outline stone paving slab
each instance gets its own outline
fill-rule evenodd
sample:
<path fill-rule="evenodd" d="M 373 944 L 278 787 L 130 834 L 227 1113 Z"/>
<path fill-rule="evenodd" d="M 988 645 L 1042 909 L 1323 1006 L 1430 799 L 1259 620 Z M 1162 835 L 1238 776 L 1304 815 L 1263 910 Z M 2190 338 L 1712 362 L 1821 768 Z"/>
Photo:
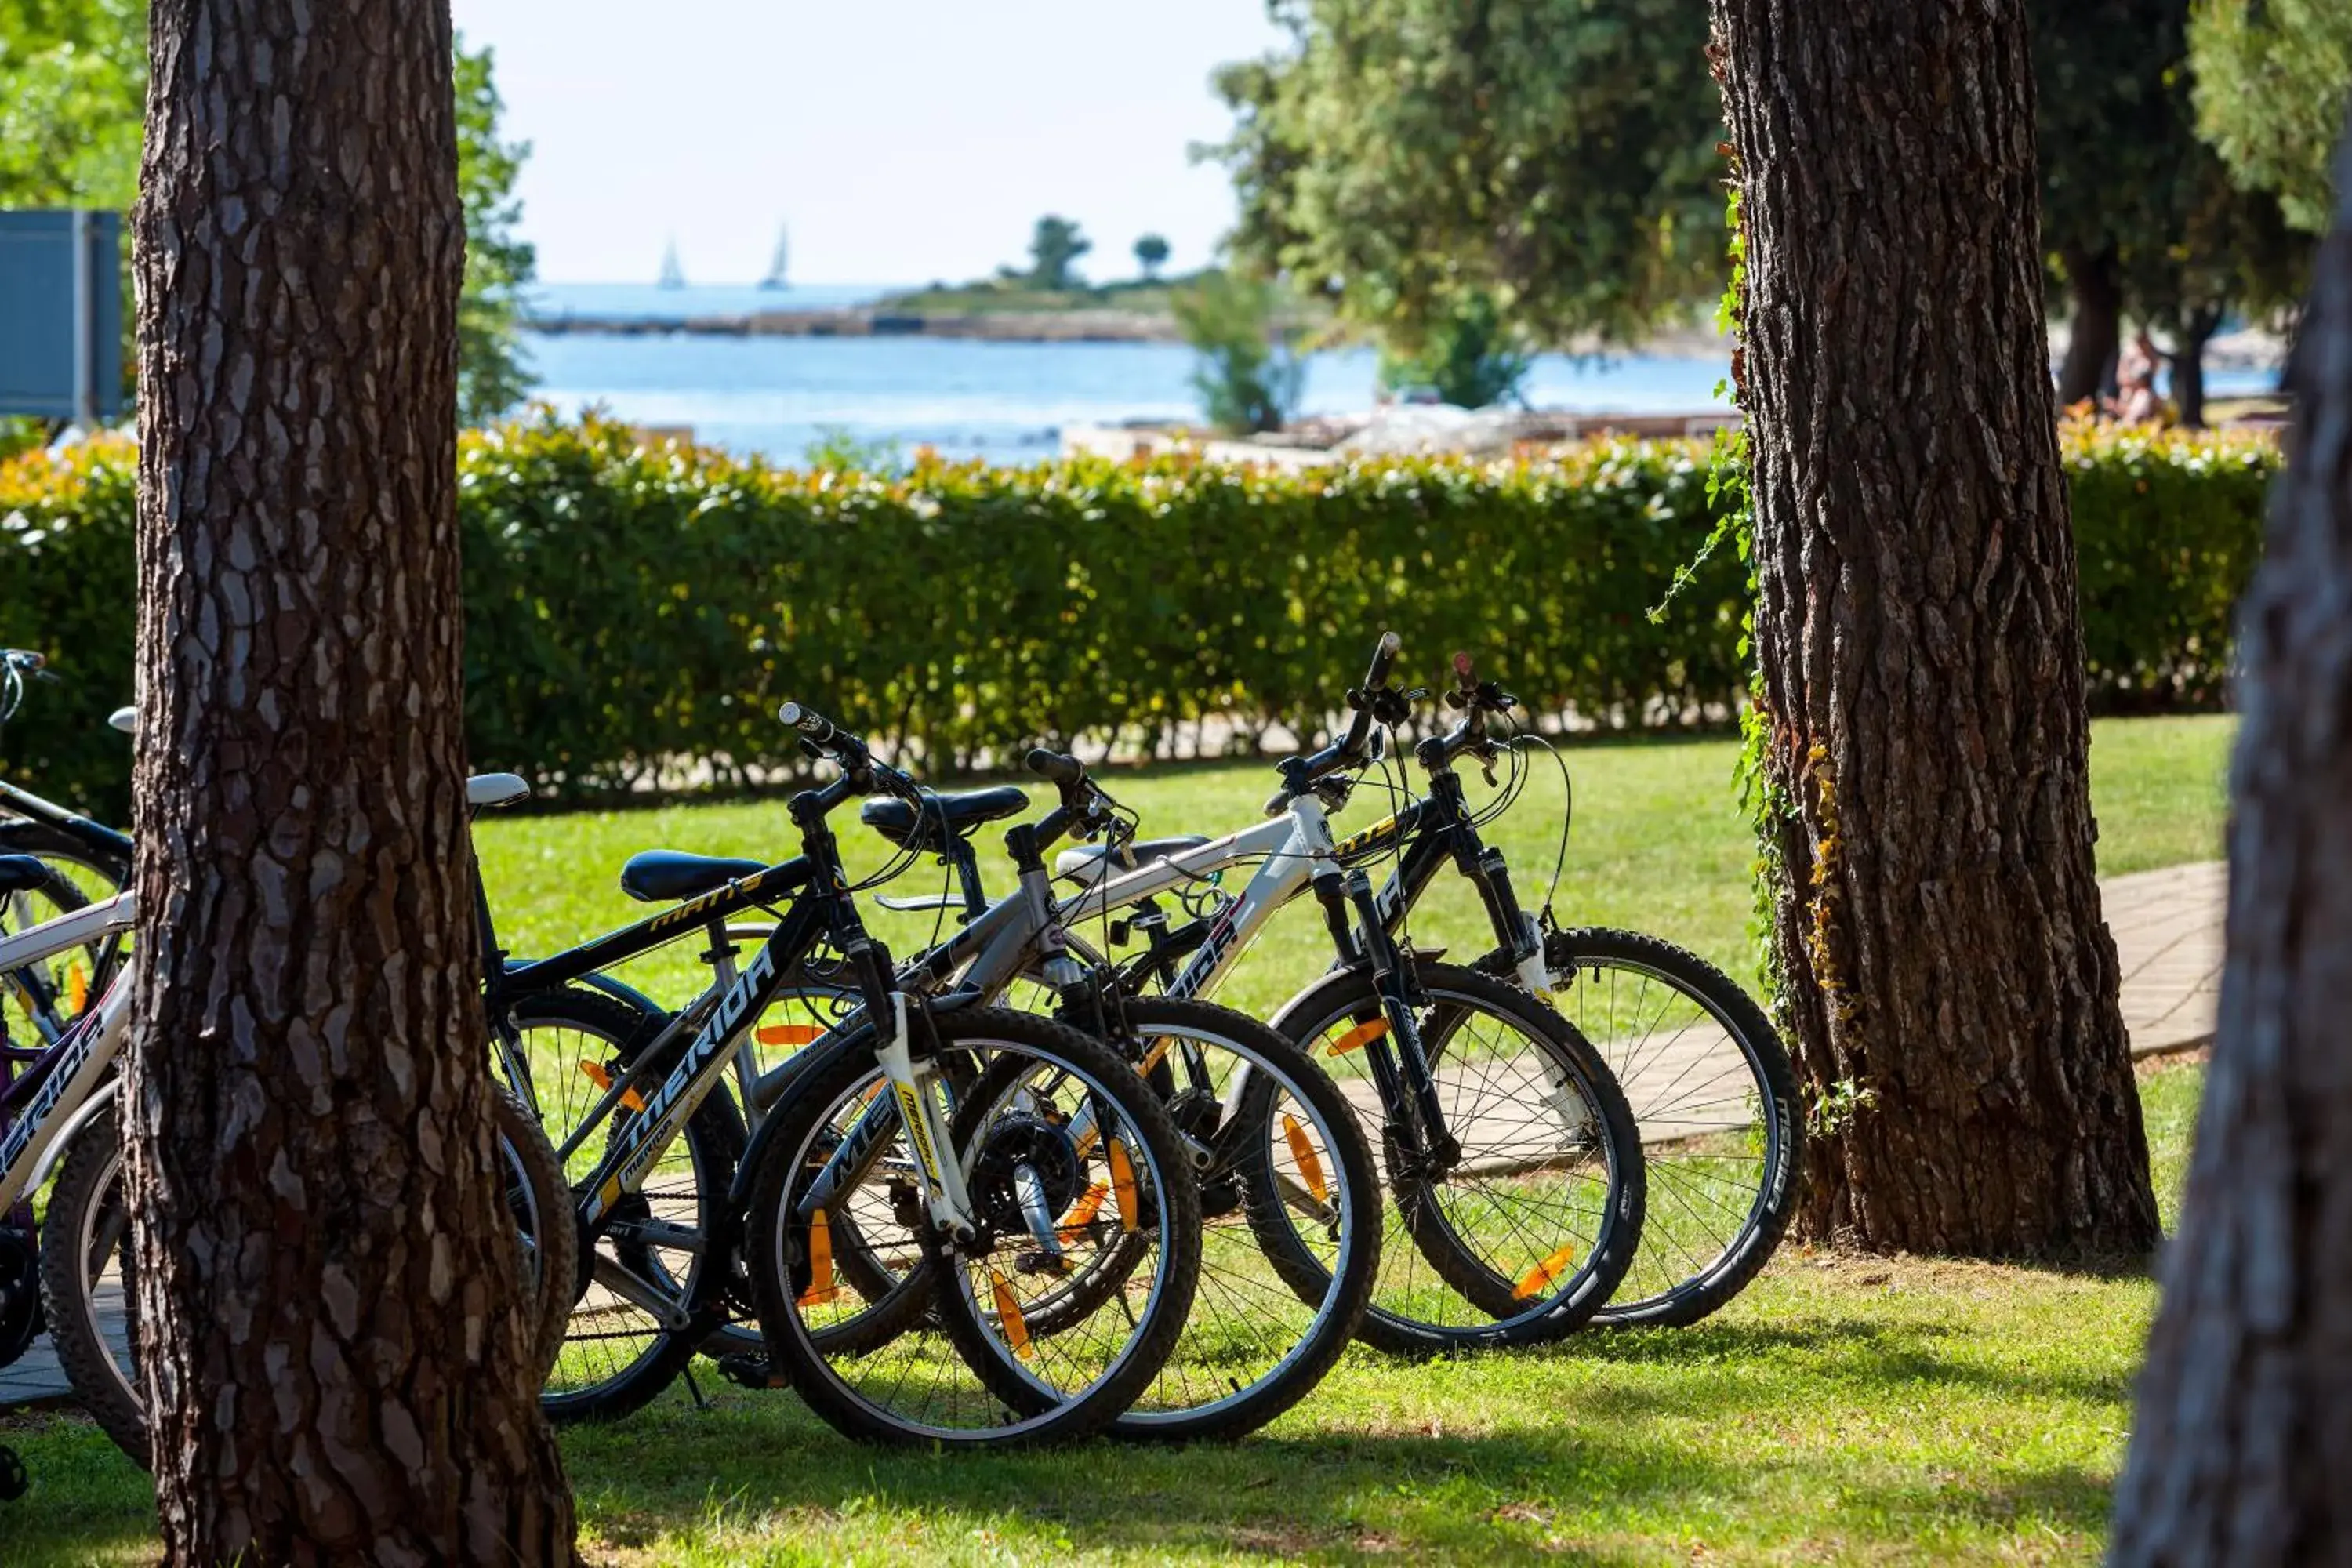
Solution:
<path fill-rule="evenodd" d="M 2216 860 L 2105 879 L 2101 886 L 2105 916 L 2117 946 L 2122 973 L 2122 1005 L 2136 1057 L 2197 1049 L 2211 1040 L 2218 1001 L 2226 891 L 2226 864 Z M 14 1365 L 0 1369 L 0 1407 L 70 1401 L 70 1389 L 45 1337 Z M 1684 1050 L 1679 1047 L 1636 1068 L 1629 1093 L 1654 1074 L 1663 1083 L 1678 1071 Z M 1677 1135 L 1688 1129 L 1664 1125 L 1660 1111 L 1643 1114 L 1645 1139 Z M 1505 1147 L 1529 1136 L 1525 1131 L 1493 1129 L 1491 1142 Z M 1369 1084 L 1349 1082 L 1350 1091 L 1369 1091 Z M 111 1316 L 120 1329 L 120 1308 Z"/>
<path fill-rule="evenodd" d="M 2122 1005 L 2135 1057 L 2144 1057 L 2194 1049 L 2210 1044 L 2215 1025 L 2222 960 L 2227 885 L 2226 862 L 2210 861 L 2104 879 L 2101 889 L 2105 916 L 2117 947 L 2122 977 Z"/>

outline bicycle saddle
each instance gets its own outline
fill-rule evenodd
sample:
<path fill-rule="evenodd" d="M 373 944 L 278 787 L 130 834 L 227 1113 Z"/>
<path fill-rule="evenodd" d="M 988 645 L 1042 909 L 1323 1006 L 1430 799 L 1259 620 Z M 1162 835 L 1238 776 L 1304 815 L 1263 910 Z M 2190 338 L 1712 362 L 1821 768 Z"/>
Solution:
<path fill-rule="evenodd" d="M 716 889 L 731 881 L 767 868 L 761 860 L 707 857 L 658 848 L 634 855 L 625 863 L 619 877 L 621 889 L 636 901 L 661 902 L 690 899 Z"/>
<path fill-rule="evenodd" d="M 0 894 L 38 889 L 49 884 L 50 870 L 47 865 L 37 857 L 26 855 L 0 855 Z"/>
<path fill-rule="evenodd" d="M 1008 785 L 961 793 L 923 792 L 925 804 L 919 835 L 918 831 L 918 809 L 913 804 L 892 795 L 868 798 L 861 806 L 860 820 L 902 847 L 940 849 L 945 846 L 936 841 L 941 818 L 956 838 L 967 838 L 982 825 L 1022 813 L 1030 804 L 1026 794 L 1016 786 Z"/>
<path fill-rule="evenodd" d="M 1165 859 L 1211 842 L 1204 836 L 1177 836 L 1164 838 L 1133 841 L 1124 847 L 1116 871 L 1124 872 L 1152 861 Z M 1107 847 L 1100 844 L 1068 848 L 1055 858 L 1055 876 L 1073 879 L 1088 886 L 1099 878 Z"/>

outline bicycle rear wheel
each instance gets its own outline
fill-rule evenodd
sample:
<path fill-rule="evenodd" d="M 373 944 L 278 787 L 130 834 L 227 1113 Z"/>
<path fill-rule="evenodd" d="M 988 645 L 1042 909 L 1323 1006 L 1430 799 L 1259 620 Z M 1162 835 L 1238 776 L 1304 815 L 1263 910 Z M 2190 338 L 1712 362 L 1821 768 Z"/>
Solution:
<path fill-rule="evenodd" d="M 1803 1147 L 1793 1068 L 1780 1037 L 1755 1001 L 1727 975 L 1685 950 L 1649 935 L 1617 930 L 1580 928 L 1549 932 L 1545 950 L 1555 1006 L 1599 1051 L 1622 1086 L 1641 1131 L 1647 1178 L 1647 1211 L 1641 1246 L 1627 1277 L 1592 1322 L 1601 1326 L 1686 1325 L 1699 1321 L 1736 1297 L 1768 1262 L 1789 1226 Z M 1508 970 L 1507 958 L 1491 954 L 1477 966 L 1489 973 Z"/>
<path fill-rule="evenodd" d="M 1622 1093 L 1592 1048 L 1559 1016 L 1523 992 L 1459 966 L 1423 962 L 1416 966 L 1425 1001 L 1416 1019 L 1448 1128 L 1462 1152 L 1448 1167 L 1415 1170 L 1406 1159 L 1360 1052 L 1384 1025 L 1381 1001 L 1369 973 L 1346 970 L 1328 976 L 1286 1006 L 1276 1026 L 1333 1068 L 1368 1134 L 1382 1146 L 1391 1200 L 1380 1281 L 1358 1337 L 1398 1354 L 1543 1343 L 1574 1331 L 1600 1310 L 1629 1268 L 1642 1234 L 1645 1183 L 1638 1134 Z"/>
<path fill-rule="evenodd" d="M 54 1349 L 79 1400 L 123 1452 L 142 1467 L 150 1465 L 149 1437 L 135 1355 L 137 1279 L 122 1182 L 123 1154 L 112 1106 L 80 1130 L 62 1163 L 42 1232 L 40 1258 L 44 1300 Z M 505 1200 L 517 1226 L 517 1254 L 542 1374 L 556 1358 L 578 1261 L 576 1225 L 560 1168 L 535 1120 L 511 1095 L 500 1089 L 492 1095 Z"/>
<path fill-rule="evenodd" d="M 943 1069 L 976 1088 L 959 1099 L 950 1142 L 971 1192 L 977 1233 L 967 1241 L 947 1241 L 933 1232 L 913 1181 L 891 1184 L 894 1229 L 914 1247 L 899 1273 L 929 1276 L 931 1313 L 885 1343 L 861 1352 L 825 1343 L 824 1330 L 845 1311 L 862 1311 L 828 1271 L 833 1220 L 828 1211 L 798 1212 L 818 1170 L 860 1122 L 883 1081 L 869 1050 L 847 1046 L 807 1072 L 792 1100 L 772 1112 L 753 1174 L 745 1247 L 772 1363 L 830 1425 L 859 1440 L 913 1446 L 1003 1448 L 1086 1437 L 1115 1420 L 1159 1374 L 1184 1326 L 1200 1268 L 1199 1193 L 1183 1142 L 1157 1098 L 1110 1047 L 1048 1019 L 986 1007 L 941 1013 L 935 1022 Z M 1137 1234 L 1148 1238 L 1101 1309 L 1049 1334 L 1031 1334 L 1025 1314 L 1107 1253 L 1134 1247 Z M 917 1168 L 902 1122 L 871 1123 L 878 1141 L 868 1158 Z M 1074 1223 L 1070 1211 L 1097 1180 L 1114 1194 L 1092 1223 Z"/>
<path fill-rule="evenodd" d="M 612 1421 L 635 1413 L 669 1386 L 719 1325 L 686 1322 L 688 1302 L 724 1299 L 727 1292 L 703 1289 L 711 1253 L 704 1243 L 719 1223 L 745 1139 L 732 1100 L 720 1090 L 698 1105 L 680 1138 L 663 1153 L 638 1192 L 623 1199 L 592 1247 L 585 1281 L 573 1280 L 562 1349 L 542 1389 L 541 1408 L 557 1423 Z M 665 1020 L 602 992 L 576 986 L 520 998 L 508 1011 L 541 1124 L 559 1149 L 572 1137 L 604 1091 L 599 1084 L 625 1072 L 660 1031 Z M 585 1140 L 565 1161 L 564 1177 L 572 1186 L 585 1183 L 631 1112 L 617 1107 L 604 1134 Z M 650 1290 L 670 1305 L 678 1321 L 667 1321 L 614 1286 Z"/>

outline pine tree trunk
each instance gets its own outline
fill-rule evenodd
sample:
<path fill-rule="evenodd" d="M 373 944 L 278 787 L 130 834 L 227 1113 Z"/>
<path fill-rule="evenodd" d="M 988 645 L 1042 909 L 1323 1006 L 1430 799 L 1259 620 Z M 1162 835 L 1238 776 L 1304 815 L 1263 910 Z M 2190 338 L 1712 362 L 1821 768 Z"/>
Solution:
<path fill-rule="evenodd" d="M 2074 247 L 2064 255 L 2072 309 L 2067 349 L 2060 366 L 2057 398 L 2063 407 L 2098 396 L 2106 388 L 2120 346 L 2121 289 L 2116 275 L 2116 259 L 2112 247 L 2095 253 Z"/>
<path fill-rule="evenodd" d="M 137 1022 L 128 1088 L 129 1173 L 161 1527 L 172 1563 L 562 1563 L 572 1560 L 573 1510 L 553 1442 L 540 1415 L 514 1229 L 499 1193 L 466 847 L 455 471 L 456 312 L 462 260 L 446 0 L 359 0 L 308 7 L 253 0 L 153 0 L 149 123 L 136 226 L 141 402 Z"/>
<path fill-rule="evenodd" d="M 1751 437 L 1766 777 L 1780 797 L 1775 960 L 1819 1129 L 1801 1217 L 1809 1232 L 1873 1248 L 1998 1256 L 2144 1253 L 2158 1232 L 2120 1006 L 2117 965 L 2095 879 L 2076 572 L 2046 368 L 2031 62 L 2019 0 L 1714 1 L 1727 108 L 1738 156 L 1747 248 L 1742 403 Z"/>
<path fill-rule="evenodd" d="M 2113 1561 L 2120 1564 L 2340 1562 L 2352 1552 L 2352 1519 L 2341 1494 L 2352 1458 L 2352 1079 L 2346 1071 L 2344 1007 L 2352 992 L 2352 138 L 2337 159 L 2336 229 L 2322 247 L 2288 378 L 2297 413 L 2287 474 L 2273 494 L 2266 561 L 2240 614 L 2243 718 L 2235 757 L 2228 940 L 2217 1036 L 2178 1236 L 2166 1255 L 2162 1303 L 2141 1381 L 2131 1450 L 2117 1497 Z"/>

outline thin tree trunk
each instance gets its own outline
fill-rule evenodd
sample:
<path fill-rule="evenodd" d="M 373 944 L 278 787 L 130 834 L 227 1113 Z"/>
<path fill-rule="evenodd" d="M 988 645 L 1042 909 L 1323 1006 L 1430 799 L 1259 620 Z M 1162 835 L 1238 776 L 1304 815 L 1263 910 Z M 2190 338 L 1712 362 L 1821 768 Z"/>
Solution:
<path fill-rule="evenodd" d="M 1779 802 L 1769 852 L 1780 860 L 1775 963 L 1820 1131 L 1801 1215 L 1808 1231 L 1870 1247 L 1993 1256 L 2145 1252 L 2158 1237 L 2142 1127 L 2118 1004 L 2118 969 L 2095 879 L 2076 573 L 2045 357 L 2032 72 L 2019 0 L 1714 1 L 1728 120 L 1738 153 L 1748 258 L 1742 405 L 1750 432 L 1767 779 Z"/>
<path fill-rule="evenodd" d="M 2199 430 L 2205 426 L 2206 396 L 2203 353 L 2220 326 L 2220 310 L 2210 308 L 2192 310 L 2176 337 L 2175 344 L 2168 356 L 2170 368 L 2170 392 L 2181 426 Z"/>
<path fill-rule="evenodd" d="M 2240 613 L 2243 717 L 2234 764 L 2228 939 L 2219 1024 L 2179 1233 L 2166 1258 L 2162 1302 L 2141 1381 L 2131 1451 L 2118 1491 L 2113 1561 L 2122 1564 L 2342 1562 L 2352 1553 L 2352 1510 L 2343 1492 L 2352 1459 L 2352 1079 L 2343 1016 L 2352 990 L 2352 137 L 2337 160 L 2336 228 L 2318 254 L 2312 298 L 2288 374 L 2297 412 L 2288 469 L 2273 497 L 2267 558 Z"/>
<path fill-rule="evenodd" d="M 462 260 L 446 0 L 355 0 L 308 7 L 259 0 L 154 0 L 145 161 L 136 219 L 141 402 L 137 996 L 126 1118 L 145 1379 L 163 1542 L 172 1563 L 549 1563 L 572 1560 L 573 1514 L 556 1449 L 538 1409 L 530 1321 L 519 1307 L 517 1234 L 499 1194 L 466 848 L 455 476 L 456 311 Z"/>
<path fill-rule="evenodd" d="M 2071 247 L 2063 256 L 2072 309 L 2067 349 L 2060 366 L 2057 398 L 2064 407 L 2098 396 L 2106 386 L 2119 351 L 2122 294 L 2116 273 L 2116 258 L 2111 247 L 2095 253 Z"/>

